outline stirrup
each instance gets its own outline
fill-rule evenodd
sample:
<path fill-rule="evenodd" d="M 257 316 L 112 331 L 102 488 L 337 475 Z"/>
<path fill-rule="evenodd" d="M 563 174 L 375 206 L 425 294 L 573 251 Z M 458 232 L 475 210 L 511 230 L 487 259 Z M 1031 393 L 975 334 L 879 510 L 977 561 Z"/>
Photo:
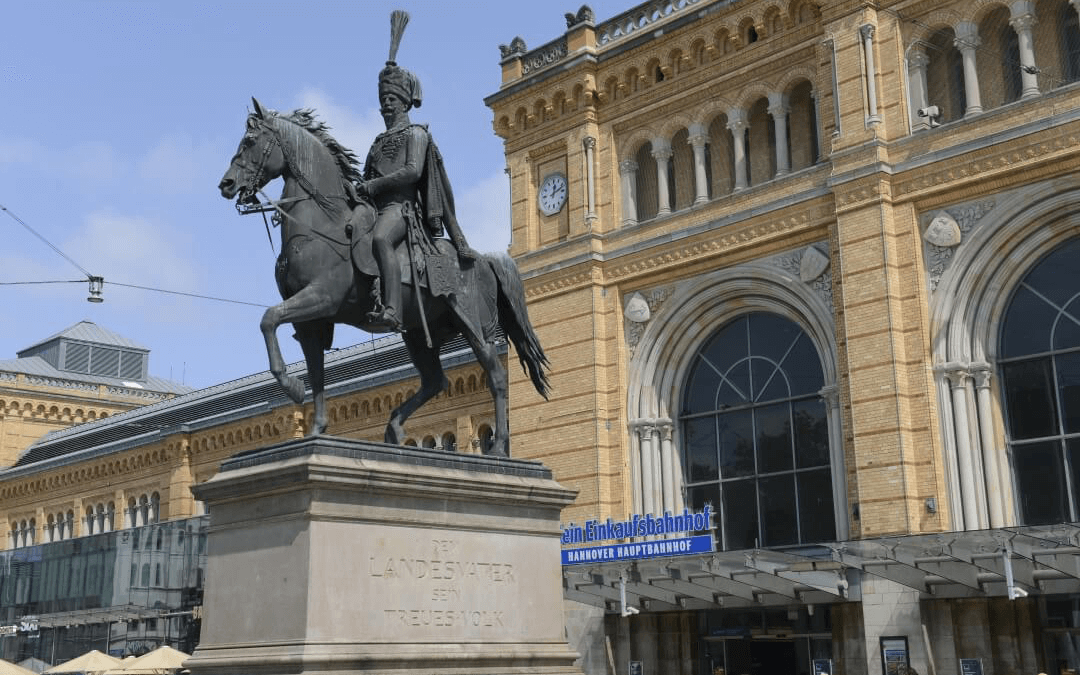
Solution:
<path fill-rule="evenodd" d="M 386 328 L 394 332 L 400 333 L 404 332 L 404 327 L 395 310 L 388 307 L 376 312 L 368 312 L 367 317 L 369 322 L 378 326 Z"/>

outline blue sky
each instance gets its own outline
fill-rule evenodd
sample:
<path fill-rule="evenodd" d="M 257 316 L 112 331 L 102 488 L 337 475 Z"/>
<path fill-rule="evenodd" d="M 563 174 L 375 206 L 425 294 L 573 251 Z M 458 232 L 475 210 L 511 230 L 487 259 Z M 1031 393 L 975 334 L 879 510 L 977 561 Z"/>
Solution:
<path fill-rule="evenodd" d="M 461 221 L 474 248 L 503 251 L 509 243 L 509 198 L 502 141 L 492 133 L 491 114 L 481 100 L 500 87 L 499 46 L 520 34 L 532 48 L 557 37 L 566 30 L 563 14 L 579 7 L 538 2 L 460 4 L 445 2 L 246 1 L 166 2 L 39 0 L 5 4 L 0 25 L 0 202 L 91 273 L 105 277 L 104 304 L 86 303 L 87 284 L 0 285 L 0 359 L 14 358 L 15 352 L 79 321 L 88 319 L 151 348 L 151 372 L 200 388 L 267 369 L 258 323 L 263 309 L 118 287 L 109 281 L 267 304 L 279 302 L 272 276 L 274 259 L 259 216 L 240 217 L 215 189 L 238 143 L 252 95 L 270 109 L 315 108 L 341 142 L 363 157 L 375 134 L 384 129 L 376 101 L 377 73 L 387 56 L 390 10 L 401 7 L 412 15 L 397 60 L 421 77 L 425 101 L 412 120 L 428 123 L 445 157 Z M 79 279 L 84 275 L 8 216 L 0 211 L 0 283 Z M 606 0 L 590 3 L 601 21 L 629 8 L 627 4 Z M 302 358 L 287 325 L 278 332 L 289 362 Z M 339 328 L 335 348 L 368 339 L 357 330 Z M 273 183 L 267 193 L 275 197 L 281 187 Z"/>

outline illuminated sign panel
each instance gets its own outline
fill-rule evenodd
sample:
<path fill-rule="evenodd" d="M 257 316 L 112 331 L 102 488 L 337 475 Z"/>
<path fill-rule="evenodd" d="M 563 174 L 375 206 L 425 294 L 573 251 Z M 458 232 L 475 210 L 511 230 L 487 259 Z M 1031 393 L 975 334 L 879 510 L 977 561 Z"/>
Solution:
<path fill-rule="evenodd" d="M 601 562 L 608 562 L 712 552 L 715 548 L 711 532 L 711 506 L 705 506 L 700 512 L 692 512 L 685 509 L 678 516 L 667 512 L 661 516 L 635 514 L 624 520 L 588 520 L 582 525 L 569 524 L 562 531 L 562 564 L 567 565 Z M 672 534 L 681 534 L 686 536 L 592 546 L 564 547 L 570 545 Z"/>

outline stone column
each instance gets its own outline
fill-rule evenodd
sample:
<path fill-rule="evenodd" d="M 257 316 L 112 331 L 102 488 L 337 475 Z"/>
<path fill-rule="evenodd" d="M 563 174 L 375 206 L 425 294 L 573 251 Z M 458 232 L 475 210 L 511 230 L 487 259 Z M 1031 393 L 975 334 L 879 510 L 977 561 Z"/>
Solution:
<path fill-rule="evenodd" d="M 1019 0 L 1010 5 L 1011 15 L 1010 24 L 1017 34 L 1018 40 L 1022 87 L 1021 98 L 1028 99 L 1039 95 L 1036 64 L 1033 45 L 1032 28 L 1036 22 L 1032 0 Z"/>
<path fill-rule="evenodd" d="M 620 162 L 619 166 L 622 208 L 622 226 L 631 226 L 637 224 L 637 216 L 636 203 L 637 199 L 636 190 L 636 174 L 639 166 L 636 161 L 629 159 Z"/>
<path fill-rule="evenodd" d="M 831 136 L 838 137 L 841 133 L 841 116 L 839 106 L 839 95 L 837 65 L 835 42 L 831 39 L 823 40 L 823 45 L 830 51 L 830 66 L 833 102 L 834 128 Z"/>
<path fill-rule="evenodd" d="M 705 152 L 708 136 L 707 129 L 702 125 L 690 125 L 688 141 L 693 148 L 695 187 L 695 205 L 706 203 L 709 198 L 709 191 Z"/>
<path fill-rule="evenodd" d="M 774 92 L 768 95 L 769 105 L 767 111 L 773 117 L 776 151 L 776 177 L 782 176 L 790 173 L 790 156 L 787 129 L 787 118 L 790 111 L 790 106 L 786 95 Z"/>
<path fill-rule="evenodd" d="M 654 492 L 654 486 L 657 481 L 653 459 L 653 429 L 651 425 L 642 422 L 636 425 L 636 430 L 638 435 L 642 469 L 641 473 L 642 509 L 643 513 L 652 513 L 655 507 Z"/>
<path fill-rule="evenodd" d="M 953 422 L 954 426 L 963 512 L 962 529 L 967 530 L 979 529 L 977 485 L 975 483 L 975 466 L 971 443 L 971 431 L 969 427 L 969 414 L 967 402 L 967 384 L 971 376 L 965 367 L 954 366 L 945 372 L 950 385 Z"/>
<path fill-rule="evenodd" d="M 585 153 L 587 201 L 585 218 L 587 226 L 591 231 L 593 224 L 597 218 L 595 207 L 595 185 L 594 162 L 594 153 L 596 142 L 595 137 L 590 136 L 586 136 L 583 140 Z"/>
<path fill-rule="evenodd" d="M 733 149 L 735 177 L 734 191 L 745 189 L 748 185 L 747 174 L 748 176 L 746 150 L 744 133 L 747 127 L 746 112 L 741 109 L 730 109 L 728 113 L 728 128 L 731 132 L 733 137 Z"/>
<path fill-rule="evenodd" d="M 880 123 L 881 119 L 878 113 L 878 107 L 876 89 L 876 68 L 874 54 L 873 38 L 876 28 L 871 24 L 865 24 L 859 28 L 862 41 L 865 63 L 868 113 L 864 121 L 867 126 Z"/>
<path fill-rule="evenodd" d="M 926 70 L 929 63 L 929 58 L 920 44 L 911 48 L 908 58 L 908 73 L 912 112 L 912 131 L 919 131 L 931 128 L 930 119 L 918 116 L 917 111 L 928 106 L 927 74 Z"/>
<path fill-rule="evenodd" d="M 993 408 L 990 387 L 991 389 L 992 367 L 988 364 L 978 364 L 972 368 L 976 391 L 977 416 L 979 421 L 979 435 L 985 475 L 990 528 L 1000 528 L 1006 525 L 999 463 L 993 423 Z"/>
<path fill-rule="evenodd" d="M 668 166 L 673 154 L 669 142 L 665 140 L 654 140 L 652 155 L 656 161 L 658 201 L 657 217 L 669 215 L 671 210 L 668 176 Z"/>
<path fill-rule="evenodd" d="M 848 540 L 850 531 L 847 507 L 846 478 L 841 417 L 839 387 L 835 384 L 824 387 L 819 392 L 826 405 L 830 463 L 833 482 L 834 519 L 837 526 L 837 535 L 839 541 Z"/>
<path fill-rule="evenodd" d="M 676 509 L 675 496 L 680 486 L 675 471 L 674 449 L 672 441 L 673 433 L 673 423 L 669 420 L 663 420 L 658 423 L 657 428 L 660 438 L 661 455 L 663 476 L 663 491 L 662 500 L 663 510 L 674 513 Z"/>
<path fill-rule="evenodd" d="M 809 158 L 812 165 L 818 163 L 825 152 L 821 133 L 822 125 L 820 107 L 820 92 L 815 87 L 811 91 L 811 96 L 814 108 L 814 133 L 817 151 L 816 155 Z"/>
<path fill-rule="evenodd" d="M 956 37 L 953 43 L 961 53 L 963 63 L 964 83 L 967 106 L 965 113 L 965 118 L 983 113 L 981 102 L 976 63 L 976 50 L 981 44 L 981 39 L 977 33 L 977 27 L 974 23 L 967 21 L 962 21 L 956 25 Z"/>

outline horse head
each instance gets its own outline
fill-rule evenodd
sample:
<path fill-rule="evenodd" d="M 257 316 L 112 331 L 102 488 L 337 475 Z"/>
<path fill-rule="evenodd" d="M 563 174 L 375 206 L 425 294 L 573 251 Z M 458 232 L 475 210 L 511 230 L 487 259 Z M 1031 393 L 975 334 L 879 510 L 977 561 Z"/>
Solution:
<path fill-rule="evenodd" d="M 359 180 L 358 157 L 330 136 L 328 127 L 318 120 L 311 109 L 299 109 L 285 115 L 265 109 L 253 98 L 255 111 L 248 116 L 244 135 L 227 171 L 218 186 L 223 198 L 255 202 L 255 194 L 271 180 L 279 176 L 285 179 L 283 194 L 291 199 L 311 199 L 328 216 L 335 218 L 348 211 L 347 206 L 356 201 L 357 197 L 353 183 Z"/>
<path fill-rule="evenodd" d="M 256 201 L 255 194 L 271 180 L 281 175 L 286 169 L 287 163 L 279 136 L 273 125 L 277 113 L 273 111 L 265 111 L 257 100 L 253 98 L 255 112 L 249 114 L 246 123 L 245 132 L 233 157 L 228 168 L 218 186 L 223 197 L 227 199 L 237 198 L 240 202 Z"/>

